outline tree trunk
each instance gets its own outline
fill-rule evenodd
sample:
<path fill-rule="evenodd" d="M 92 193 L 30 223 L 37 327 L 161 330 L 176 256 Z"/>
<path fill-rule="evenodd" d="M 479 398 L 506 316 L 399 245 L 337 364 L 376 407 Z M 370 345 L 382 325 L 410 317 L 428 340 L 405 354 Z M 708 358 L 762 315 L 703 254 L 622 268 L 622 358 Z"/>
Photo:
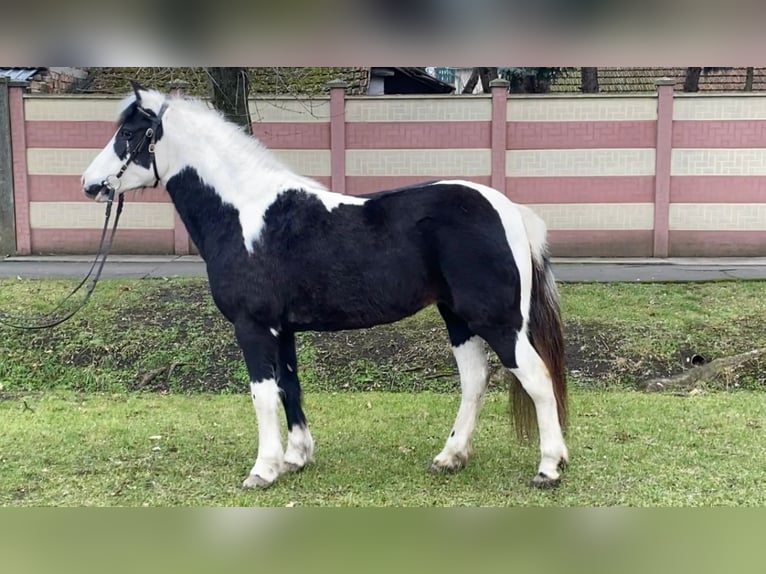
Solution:
<path fill-rule="evenodd" d="M 472 94 L 479 80 L 480 70 L 482 68 L 478 68 L 474 67 L 472 71 L 471 75 L 465 85 L 461 93 L 464 94 Z"/>
<path fill-rule="evenodd" d="M 644 382 L 638 386 L 648 392 L 659 391 L 672 391 L 676 390 L 686 391 L 693 388 L 700 382 L 709 382 L 724 377 L 734 369 L 747 362 L 759 359 L 766 356 L 766 348 L 760 348 L 736 355 L 716 359 L 708 363 L 687 370 L 675 376 L 652 379 Z"/>
<path fill-rule="evenodd" d="M 211 98 L 213 106 L 224 114 L 226 119 L 242 126 L 248 134 L 252 134 L 251 120 L 248 107 L 249 85 L 247 72 L 244 68 L 234 67 L 212 67 L 206 68 Z"/>
<path fill-rule="evenodd" d="M 479 74 L 481 81 L 483 93 L 491 93 L 490 85 L 490 81 L 498 77 L 498 72 L 497 67 L 483 67 L 479 69 Z"/>
<path fill-rule="evenodd" d="M 581 67 L 581 91 L 584 93 L 599 93 L 598 72 L 598 67 Z"/>
<path fill-rule="evenodd" d="M 746 76 L 744 90 L 747 91 L 752 91 L 753 89 L 754 71 L 754 67 L 746 67 Z"/>
<path fill-rule="evenodd" d="M 688 67 L 686 73 L 683 89 L 684 92 L 698 92 L 699 88 L 699 81 L 702 70 L 702 67 Z"/>

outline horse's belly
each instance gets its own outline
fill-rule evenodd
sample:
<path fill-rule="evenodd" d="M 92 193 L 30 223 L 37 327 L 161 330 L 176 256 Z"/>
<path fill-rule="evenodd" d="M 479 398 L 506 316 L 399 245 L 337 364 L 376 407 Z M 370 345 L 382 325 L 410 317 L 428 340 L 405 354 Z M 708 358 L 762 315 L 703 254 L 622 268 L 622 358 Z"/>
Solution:
<path fill-rule="evenodd" d="M 304 308 L 300 307 L 288 310 L 287 316 L 289 328 L 295 331 L 333 331 L 366 328 L 381 324 L 391 323 L 409 316 L 417 312 L 435 301 L 430 297 L 419 297 L 403 301 L 393 301 L 377 302 L 369 300 L 362 302 L 351 300 L 346 305 L 318 306 L 311 308 Z"/>

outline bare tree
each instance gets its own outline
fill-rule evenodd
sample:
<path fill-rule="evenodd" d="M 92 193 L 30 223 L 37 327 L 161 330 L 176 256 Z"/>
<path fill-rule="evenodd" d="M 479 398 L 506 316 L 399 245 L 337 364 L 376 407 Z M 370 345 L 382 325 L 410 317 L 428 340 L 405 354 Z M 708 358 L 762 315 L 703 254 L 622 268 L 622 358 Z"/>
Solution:
<path fill-rule="evenodd" d="M 483 93 L 491 93 L 490 82 L 498 77 L 498 67 L 484 67 L 479 69 L 480 70 L 479 74 L 481 82 Z"/>
<path fill-rule="evenodd" d="M 461 92 L 463 94 L 472 94 L 477 84 L 481 81 L 482 91 L 484 93 L 490 93 L 490 87 L 489 85 L 492 80 L 498 77 L 498 67 L 474 67 L 470 76 Z"/>
<path fill-rule="evenodd" d="M 699 81 L 702 71 L 702 67 L 687 67 L 683 89 L 684 92 L 697 92 L 699 89 Z"/>
<path fill-rule="evenodd" d="M 598 71 L 598 67 L 581 67 L 581 91 L 584 93 L 599 93 Z"/>
<path fill-rule="evenodd" d="M 210 67 L 206 69 L 211 99 L 213 106 L 222 112 L 227 119 L 241 125 L 248 134 L 252 134 L 251 119 L 248 106 L 249 84 L 247 69 L 238 67 Z"/>
<path fill-rule="evenodd" d="M 714 72 L 732 69 L 728 67 L 687 67 L 683 89 L 684 92 L 695 92 L 699 91 L 699 82 L 701 75 L 705 75 L 711 72 Z"/>

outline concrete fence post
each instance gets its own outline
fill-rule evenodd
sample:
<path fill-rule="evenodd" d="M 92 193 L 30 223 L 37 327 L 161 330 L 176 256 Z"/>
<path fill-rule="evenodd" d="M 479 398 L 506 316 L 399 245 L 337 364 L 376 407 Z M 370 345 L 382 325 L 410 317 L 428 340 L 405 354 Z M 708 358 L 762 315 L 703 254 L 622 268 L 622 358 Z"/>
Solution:
<path fill-rule="evenodd" d="M 506 125 L 507 121 L 507 96 L 509 83 L 506 79 L 495 78 L 490 83 L 492 107 L 491 118 L 491 186 L 506 195 L 506 163 L 507 131 Z"/>
<path fill-rule="evenodd" d="M 0 76 L 0 257 L 2 257 L 16 253 L 15 215 L 13 189 L 12 154 L 10 134 L 10 113 L 8 79 Z"/>
<path fill-rule="evenodd" d="M 653 256 L 659 258 L 667 257 L 669 253 L 669 215 L 671 168 L 673 115 L 675 79 L 671 78 L 659 78 L 655 83 L 657 87 L 657 119 L 655 175 L 654 214 L 654 231 Z"/>
<path fill-rule="evenodd" d="M 21 255 L 27 255 L 31 253 L 30 205 L 29 199 L 26 132 L 24 97 L 27 87 L 26 82 L 9 82 L 8 84 L 12 164 L 16 243 L 16 254 Z"/>
<path fill-rule="evenodd" d="M 345 125 L 345 93 L 348 83 L 342 80 L 332 80 L 326 84 L 330 91 L 330 140 L 331 190 L 340 193 L 346 193 L 346 164 L 345 160 L 346 148 Z"/>

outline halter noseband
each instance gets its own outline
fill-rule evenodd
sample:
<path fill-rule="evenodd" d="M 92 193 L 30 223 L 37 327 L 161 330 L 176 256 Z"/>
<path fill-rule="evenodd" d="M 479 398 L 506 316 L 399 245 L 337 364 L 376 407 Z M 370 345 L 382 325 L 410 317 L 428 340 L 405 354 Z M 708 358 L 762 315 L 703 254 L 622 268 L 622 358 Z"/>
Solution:
<path fill-rule="evenodd" d="M 167 108 L 167 102 L 163 102 L 158 114 L 154 114 L 138 105 L 137 110 L 143 115 L 151 121 L 151 125 L 146 131 L 142 139 L 133 150 L 129 149 L 126 158 L 124 162 L 116 174 L 108 176 L 102 181 L 101 185 L 108 190 L 110 197 L 120 188 L 120 180 L 131 163 L 133 163 L 134 159 L 143 149 L 144 145 L 148 142 L 148 149 L 155 178 L 155 182 L 151 187 L 156 188 L 160 181 L 156 161 L 155 150 L 157 131 L 161 124 L 163 116 Z"/>

